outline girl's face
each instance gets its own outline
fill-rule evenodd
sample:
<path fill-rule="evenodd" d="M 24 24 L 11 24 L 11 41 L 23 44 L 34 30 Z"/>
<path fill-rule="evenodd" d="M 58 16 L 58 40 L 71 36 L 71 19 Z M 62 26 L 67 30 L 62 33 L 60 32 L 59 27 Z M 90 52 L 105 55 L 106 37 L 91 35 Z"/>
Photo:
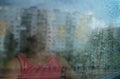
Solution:
<path fill-rule="evenodd" d="M 45 49 L 46 43 L 45 39 L 46 41 L 45 36 L 40 35 L 36 35 L 36 36 L 31 37 L 29 43 L 28 41 L 28 46 L 31 52 L 38 52 Z"/>
<path fill-rule="evenodd" d="M 28 46 L 31 52 L 33 51 L 34 52 L 38 52 L 42 50 L 45 50 L 46 44 L 47 30 L 47 28 L 45 27 L 39 27 L 37 30 L 35 35 L 29 38 L 31 38 L 31 41 L 29 41 L 29 45 Z"/>

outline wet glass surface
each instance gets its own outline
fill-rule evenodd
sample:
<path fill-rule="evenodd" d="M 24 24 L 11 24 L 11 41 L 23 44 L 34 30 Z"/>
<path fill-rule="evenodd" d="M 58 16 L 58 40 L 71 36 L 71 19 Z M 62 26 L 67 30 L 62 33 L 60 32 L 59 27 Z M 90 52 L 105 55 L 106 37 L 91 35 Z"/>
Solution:
<path fill-rule="evenodd" d="M 84 0 L 29 0 L 17 0 L 19 1 L 13 0 L 4 1 L 6 0 L 0 0 L 0 70 L 1 68 L 0 73 L 2 73 L 4 68 L 4 64 L 7 60 L 8 59 L 13 58 L 17 54 L 24 51 L 27 44 L 26 40 L 28 36 L 36 35 L 39 31 L 42 35 L 38 37 L 42 38 L 45 40 L 40 44 L 46 44 L 46 47 L 45 47 L 47 51 L 56 53 L 64 57 L 69 63 L 74 70 L 79 74 L 79 78 L 82 79 L 99 79 L 106 77 L 106 75 L 110 74 L 111 75 L 107 78 L 109 79 L 116 75 L 114 75 L 114 73 L 118 73 L 120 70 L 120 14 L 120 1 L 118 0 Z"/>

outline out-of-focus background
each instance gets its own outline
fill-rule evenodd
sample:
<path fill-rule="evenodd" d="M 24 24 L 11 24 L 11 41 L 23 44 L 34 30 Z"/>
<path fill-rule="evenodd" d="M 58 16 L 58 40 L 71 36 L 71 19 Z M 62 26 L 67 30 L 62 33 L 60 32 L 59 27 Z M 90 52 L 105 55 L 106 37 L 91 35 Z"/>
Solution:
<path fill-rule="evenodd" d="M 18 53 L 23 51 L 26 44 L 26 40 L 27 36 L 36 34 L 40 29 L 47 32 L 46 43 L 46 50 L 52 52 L 57 53 L 65 57 L 73 68 L 80 76 L 81 79 L 96 79 L 113 72 L 119 72 L 120 70 L 120 16 L 120 1 L 118 0 L 0 0 L 0 68 L 1 70 L 4 66 L 4 62 L 8 59 L 13 57 Z"/>

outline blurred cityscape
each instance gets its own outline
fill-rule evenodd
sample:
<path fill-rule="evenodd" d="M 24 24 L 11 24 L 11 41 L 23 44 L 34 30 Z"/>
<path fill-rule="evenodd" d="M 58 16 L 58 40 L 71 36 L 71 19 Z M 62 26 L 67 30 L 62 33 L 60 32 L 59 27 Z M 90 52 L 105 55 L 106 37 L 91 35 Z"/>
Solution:
<path fill-rule="evenodd" d="M 63 11 L 59 9 L 41 9 L 37 7 L 22 8 L 18 7 L 13 7 L 1 6 L 0 9 L 0 65 L 2 68 L 3 60 L 4 59 L 8 57 L 12 57 L 23 50 L 25 46 L 26 42 L 26 38 L 31 35 L 33 35 L 37 33 L 37 31 L 46 31 L 46 36 L 47 34 L 46 41 L 46 50 L 57 53 L 63 56 L 68 60 L 71 65 L 78 73 L 82 73 L 81 77 L 83 78 L 81 79 L 94 79 L 98 77 L 97 74 L 103 75 L 114 71 L 119 71 L 120 67 L 120 26 L 120 18 L 116 19 L 112 24 L 108 24 L 101 20 L 96 19 L 96 18 L 92 13 L 92 12 L 81 13 L 76 11 L 74 12 Z M 92 73 L 93 77 L 91 76 L 89 77 Z"/>

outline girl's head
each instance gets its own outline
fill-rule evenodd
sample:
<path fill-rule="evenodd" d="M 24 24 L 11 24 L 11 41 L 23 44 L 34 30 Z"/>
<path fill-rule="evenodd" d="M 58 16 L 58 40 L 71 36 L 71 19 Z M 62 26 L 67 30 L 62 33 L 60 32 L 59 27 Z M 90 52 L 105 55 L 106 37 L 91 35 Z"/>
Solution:
<path fill-rule="evenodd" d="M 27 46 L 26 44 L 28 52 L 40 52 L 41 50 L 45 50 L 46 44 L 46 35 L 45 35 L 41 33 L 42 34 L 38 34 L 28 37 L 27 40 Z"/>

